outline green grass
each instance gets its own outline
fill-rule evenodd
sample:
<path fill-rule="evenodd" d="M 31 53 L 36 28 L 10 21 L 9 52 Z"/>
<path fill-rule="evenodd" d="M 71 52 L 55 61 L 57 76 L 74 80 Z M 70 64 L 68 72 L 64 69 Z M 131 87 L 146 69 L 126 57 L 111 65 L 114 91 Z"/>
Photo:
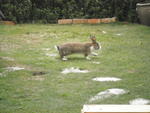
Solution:
<path fill-rule="evenodd" d="M 128 104 L 131 99 L 140 98 L 150 99 L 150 31 L 150 27 L 134 24 L 112 23 L 113 24 L 83 25 L 50 25 L 27 24 L 12 26 L 8 26 L 0 25 L 0 74 L 1 72 L 0 81 L 0 112 L 3 113 L 72 113 L 79 113 L 84 104 Z M 56 45 L 67 42 L 88 42 L 90 34 L 94 34 L 97 38 L 97 42 L 101 42 L 102 50 L 98 52 L 100 56 L 93 57 L 90 61 L 85 59 L 82 55 L 74 55 L 68 56 L 69 61 L 61 61 L 59 56 L 55 57 L 46 56 L 45 53 L 54 53 L 58 54 L 54 47 Z M 128 90 L 130 93 L 119 96 L 114 96 L 110 98 L 89 103 L 88 100 L 99 92 L 110 88 L 120 88 Z M 79 74 L 61 74 L 62 69 L 71 67 L 77 67 L 89 70 L 91 73 Z M 107 76 L 119 77 L 123 81 L 115 82 L 96 82 L 92 81 L 92 78 L 97 77 L 103 77 Z M 24 67 L 25 70 L 6 72 L 5 67 L 15 66 Z M 36 71 L 43 71 L 47 73 L 39 77 L 43 80 L 33 80 L 36 78 L 31 74 Z M 15 60 L 8 60 L 3 58 L 6 57 L 12 58 Z M 99 62 L 101 64 L 93 64 L 92 61 Z M 50 48 L 50 51 L 43 50 L 43 48 Z M 103 35 L 102 31 L 106 31 L 107 33 Z M 119 36 L 115 34 L 122 34 Z"/>

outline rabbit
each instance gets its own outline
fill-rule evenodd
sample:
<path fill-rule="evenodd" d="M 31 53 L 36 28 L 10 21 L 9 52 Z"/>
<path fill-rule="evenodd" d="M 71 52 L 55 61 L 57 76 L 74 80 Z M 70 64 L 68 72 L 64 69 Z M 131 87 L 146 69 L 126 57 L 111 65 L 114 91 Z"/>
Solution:
<path fill-rule="evenodd" d="M 57 46 L 56 47 L 56 48 L 59 52 L 59 54 L 62 60 L 66 60 L 68 59 L 64 56 L 70 55 L 75 53 L 79 53 L 84 54 L 84 55 L 86 58 L 86 59 L 90 60 L 90 57 L 89 59 L 88 55 L 93 54 L 94 56 L 98 56 L 97 55 L 96 53 L 92 53 L 92 52 L 95 48 L 95 50 L 101 49 L 101 48 L 100 44 L 96 42 L 96 37 L 94 36 L 90 36 L 90 38 L 92 42 L 84 43 L 67 43 Z"/>

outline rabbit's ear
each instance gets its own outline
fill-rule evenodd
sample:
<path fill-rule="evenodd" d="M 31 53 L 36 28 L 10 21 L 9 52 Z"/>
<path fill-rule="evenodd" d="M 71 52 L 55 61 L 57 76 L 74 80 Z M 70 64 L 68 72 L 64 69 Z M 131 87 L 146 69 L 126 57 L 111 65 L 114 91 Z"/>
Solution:
<path fill-rule="evenodd" d="M 90 39 L 94 42 L 96 42 L 96 37 L 94 36 L 90 36 Z"/>

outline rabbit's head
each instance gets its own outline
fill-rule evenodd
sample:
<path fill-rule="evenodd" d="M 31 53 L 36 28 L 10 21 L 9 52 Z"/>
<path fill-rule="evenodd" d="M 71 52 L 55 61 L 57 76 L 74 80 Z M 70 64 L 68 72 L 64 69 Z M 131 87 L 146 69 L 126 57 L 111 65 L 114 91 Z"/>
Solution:
<path fill-rule="evenodd" d="M 95 50 L 101 49 L 100 48 L 99 43 L 96 42 L 96 37 L 94 36 L 90 36 L 90 38 L 92 41 L 93 46 Z"/>

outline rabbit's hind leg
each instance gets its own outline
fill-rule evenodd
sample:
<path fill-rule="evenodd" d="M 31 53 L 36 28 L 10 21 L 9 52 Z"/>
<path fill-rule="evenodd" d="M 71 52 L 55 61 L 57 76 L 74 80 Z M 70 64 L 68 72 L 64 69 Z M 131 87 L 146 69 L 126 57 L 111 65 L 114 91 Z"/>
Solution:
<path fill-rule="evenodd" d="M 64 61 L 68 60 L 65 55 L 61 54 L 60 55 L 61 59 Z"/>
<path fill-rule="evenodd" d="M 86 53 L 84 55 L 87 60 L 91 60 L 91 59 L 88 55 L 90 54 Z"/>
<path fill-rule="evenodd" d="M 68 60 L 65 55 L 64 57 L 63 55 L 62 60 L 64 61 Z"/>
<path fill-rule="evenodd" d="M 62 51 L 61 59 L 64 61 L 68 60 L 66 57 L 68 54 L 66 51 Z"/>
<path fill-rule="evenodd" d="M 68 60 L 67 59 L 64 54 L 63 51 L 59 50 L 59 54 L 62 60 L 64 61 Z"/>

